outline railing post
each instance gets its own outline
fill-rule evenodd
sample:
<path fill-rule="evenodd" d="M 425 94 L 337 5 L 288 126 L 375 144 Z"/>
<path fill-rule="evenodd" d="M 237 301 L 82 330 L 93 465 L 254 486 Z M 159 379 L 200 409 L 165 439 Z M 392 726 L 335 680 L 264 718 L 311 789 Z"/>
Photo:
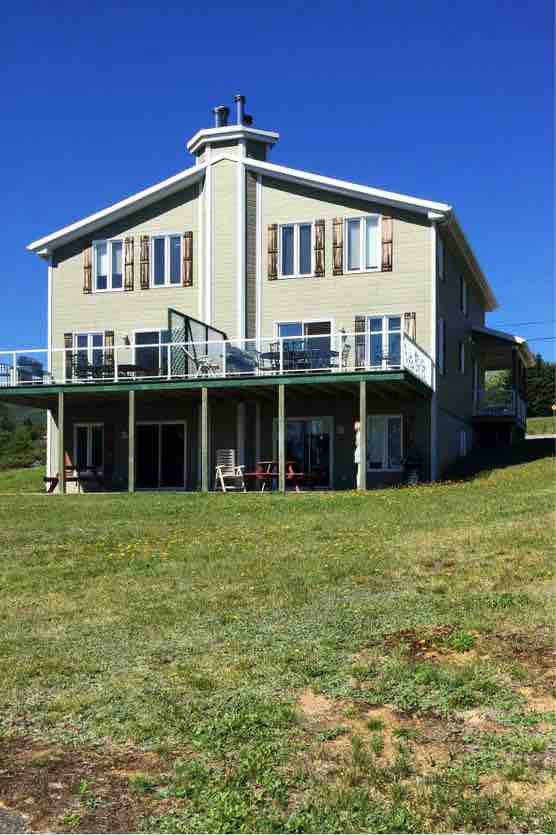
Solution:
<path fill-rule="evenodd" d="M 18 385 L 17 361 L 17 353 L 13 351 L 12 355 L 13 377 L 13 385 L 16 386 Z"/>
<path fill-rule="evenodd" d="M 283 337 L 279 337 L 279 373 L 283 375 Z"/>
<path fill-rule="evenodd" d="M 170 380 L 172 376 L 171 361 L 171 344 L 166 345 L 167 361 L 167 379 Z"/>
<path fill-rule="evenodd" d="M 223 376 L 226 377 L 227 373 L 227 342 L 224 340 L 222 343 L 223 349 L 222 347 L 223 352 L 222 361 L 222 368 Z"/>
<path fill-rule="evenodd" d="M 118 346 L 114 346 L 114 381 L 117 382 L 118 380 L 118 367 L 119 363 L 118 358 Z"/>

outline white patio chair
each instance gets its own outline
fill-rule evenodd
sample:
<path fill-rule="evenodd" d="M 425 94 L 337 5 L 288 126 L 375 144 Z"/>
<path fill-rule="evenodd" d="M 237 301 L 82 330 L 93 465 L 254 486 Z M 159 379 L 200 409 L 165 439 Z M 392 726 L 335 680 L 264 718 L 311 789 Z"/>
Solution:
<path fill-rule="evenodd" d="M 220 369 L 220 362 L 218 358 L 208 356 L 204 356 L 197 359 L 197 364 L 196 377 L 214 376 L 218 376 Z"/>
<path fill-rule="evenodd" d="M 246 492 L 246 488 L 244 478 L 244 465 L 236 465 L 236 453 L 235 449 L 221 449 L 216 451 L 215 486 L 215 490 L 221 490 L 222 492 L 235 491 L 241 491 Z"/>

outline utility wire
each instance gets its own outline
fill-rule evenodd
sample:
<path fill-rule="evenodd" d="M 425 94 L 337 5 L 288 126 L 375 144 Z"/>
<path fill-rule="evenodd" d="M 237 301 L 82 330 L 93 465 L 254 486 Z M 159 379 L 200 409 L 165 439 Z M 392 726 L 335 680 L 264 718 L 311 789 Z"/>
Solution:
<path fill-rule="evenodd" d="M 556 321 L 556 319 L 551 319 L 549 320 L 543 320 L 532 322 L 505 323 L 503 323 L 498 327 L 523 327 L 536 325 L 543 324 L 548 324 L 552 323 Z"/>

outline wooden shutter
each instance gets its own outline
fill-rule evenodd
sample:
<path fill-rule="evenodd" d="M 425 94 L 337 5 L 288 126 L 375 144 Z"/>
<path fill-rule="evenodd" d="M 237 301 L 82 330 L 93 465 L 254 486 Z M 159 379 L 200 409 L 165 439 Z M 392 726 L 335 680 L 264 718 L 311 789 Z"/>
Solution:
<path fill-rule="evenodd" d="M 104 336 L 104 363 L 112 374 L 114 373 L 114 331 L 110 330 L 111 331 L 105 331 Z"/>
<path fill-rule="evenodd" d="M 405 312 L 404 315 L 404 332 L 408 337 L 414 341 L 416 340 L 416 312 Z"/>
<path fill-rule="evenodd" d="M 315 277 L 323 277 L 325 274 L 325 219 L 320 219 L 315 222 L 314 255 L 314 262 L 315 266 L 314 273 Z"/>
<path fill-rule="evenodd" d="M 131 237 L 126 237 L 124 243 L 124 250 L 125 254 L 124 263 L 124 291 L 133 291 L 134 287 L 134 239 Z"/>
<path fill-rule="evenodd" d="M 365 347 L 365 340 L 366 318 L 363 316 L 355 316 L 355 363 L 356 367 L 361 367 L 365 366 L 365 358 L 366 352 Z"/>
<path fill-rule="evenodd" d="M 268 280 L 275 280 L 278 276 L 278 224 L 270 224 L 267 231 L 268 265 Z"/>
<path fill-rule="evenodd" d="M 92 248 L 90 244 L 83 249 L 83 293 L 88 294 L 92 293 Z"/>
<path fill-rule="evenodd" d="M 183 262 L 182 269 L 182 286 L 188 287 L 193 285 L 193 231 L 186 231 L 183 235 L 182 248 L 183 246 L 182 255 Z"/>
<path fill-rule="evenodd" d="M 393 253 L 393 222 L 392 217 L 386 216 L 382 216 L 381 226 L 382 230 L 382 246 L 381 267 L 382 271 L 392 271 Z"/>
<path fill-rule="evenodd" d="M 140 235 L 140 289 L 149 289 L 150 284 L 149 267 L 149 235 Z"/>
<path fill-rule="evenodd" d="M 64 347 L 66 350 L 64 354 L 65 368 L 65 381 L 71 381 L 73 374 L 73 354 L 71 350 L 67 350 L 73 348 L 73 333 L 69 332 L 64 334 Z"/>
<path fill-rule="evenodd" d="M 342 218 L 335 218 L 333 221 L 333 275 L 343 275 L 343 230 L 344 224 Z"/>

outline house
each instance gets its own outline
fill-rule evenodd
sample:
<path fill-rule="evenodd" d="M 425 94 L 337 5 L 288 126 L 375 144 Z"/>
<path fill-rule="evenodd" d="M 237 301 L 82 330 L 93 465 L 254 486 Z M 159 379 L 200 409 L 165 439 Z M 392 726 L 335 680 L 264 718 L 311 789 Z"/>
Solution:
<path fill-rule="evenodd" d="M 214 108 L 215 126 L 201 129 L 186 143 L 194 164 L 176 175 L 29 244 L 28 249 L 48 263 L 48 347 L 0 356 L 0 399 L 48 409 L 48 473 L 64 492 L 68 474 L 92 470 L 114 489 L 212 489 L 217 451 L 232 449 L 257 487 L 353 488 L 355 425 L 358 421 L 359 488 L 401 483 L 407 461 L 415 478 L 434 480 L 476 443 L 508 440 L 524 431 L 526 411 L 525 368 L 532 359 L 524 340 L 486 327 L 484 314 L 496 308 L 496 299 L 450 205 L 360 185 L 275 164 L 269 159 L 280 134 L 257 128 L 245 112 L 243 96 L 236 96 L 233 124 L 227 107 Z M 511 368 L 512 386 L 502 399 L 490 400 L 483 387 L 486 371 Z M 274 479 L 260 479 L 262 470 L 276 474 Z"/>

